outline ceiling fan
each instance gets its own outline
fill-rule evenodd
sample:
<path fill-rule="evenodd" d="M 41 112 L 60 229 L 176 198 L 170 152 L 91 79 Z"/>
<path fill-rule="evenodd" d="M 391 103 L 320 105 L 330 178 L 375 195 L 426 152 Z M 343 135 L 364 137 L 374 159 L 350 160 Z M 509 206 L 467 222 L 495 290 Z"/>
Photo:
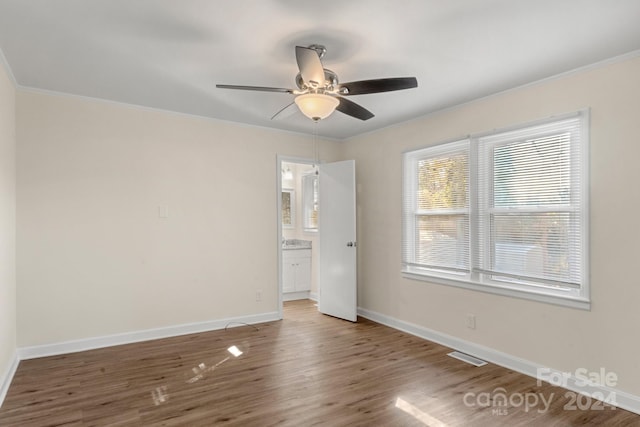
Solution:
<path fill-rule="evenodd" d="M 286 93 L 296 96 L 293 101 L 275 114 L 272 119 L 276 118 L 295 104 L 303 114 L 315 121 L 326 118 L 336 110 L 355 118 L 362 120 L 367 120 L 374 117 L 373 113 L 356 103 L 346 98 L 346 96 L 378 93 L 413 88 L 417 87 L 417 79 L 413 77 L 401 77 L 366 80 L 343 83 L 339 83 L 336 73 L 323 67 L 321 59 L 326 54 L 326 47 L 315 44 L 308 47 L 296 46 L 295 51 L 297 63 L 300 72 L 296 76 L 297 89 L 217 84 L 217 88 Z"/>

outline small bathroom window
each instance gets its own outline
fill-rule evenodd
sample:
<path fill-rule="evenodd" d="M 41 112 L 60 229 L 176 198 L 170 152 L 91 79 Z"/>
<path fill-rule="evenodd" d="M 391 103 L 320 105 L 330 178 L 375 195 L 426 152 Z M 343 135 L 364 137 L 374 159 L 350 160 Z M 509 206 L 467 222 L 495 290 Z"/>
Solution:
<path fill-rule="evenodd" d="M 318 176 L 315 172 L 302 176 L 302 193 L 303 227 L 305 231 L 318 232 Z"/>

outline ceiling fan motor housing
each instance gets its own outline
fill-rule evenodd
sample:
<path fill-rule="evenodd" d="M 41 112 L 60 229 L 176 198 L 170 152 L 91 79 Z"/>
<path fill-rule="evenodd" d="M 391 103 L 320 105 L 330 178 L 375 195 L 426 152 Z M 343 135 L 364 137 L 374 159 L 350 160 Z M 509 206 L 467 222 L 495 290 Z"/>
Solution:
<path fill-rule="evenodd" d="M 323 87 L 313 88 L 309 87 L 305 82 L 301 74 L 302 73 L 298 73 L 295 80 L 296 81 L 296 85 L 299 89 L 304 91 L 309 89 L 313 90 L 326 91 L 333 91 L 337 86 L 339 81 L 336 73 L 331 70 L 327 69 L 323 69 L 325 79 Z"/>

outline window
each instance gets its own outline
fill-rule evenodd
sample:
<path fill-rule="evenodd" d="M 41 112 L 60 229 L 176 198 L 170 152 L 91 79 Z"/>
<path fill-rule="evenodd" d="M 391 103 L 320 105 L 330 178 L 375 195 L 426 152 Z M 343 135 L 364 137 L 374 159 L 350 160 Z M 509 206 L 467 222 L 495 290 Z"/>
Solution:
<path fill-rule="evenodd" d="M 588 308 L 587 224 L 588 220 L 586 189 L 587 177 L 587 112 L 581 113 L 535 125 L 471 137 L 467 139 L 404 153 L 403 223 L 403 270 L 409 277 L 422 278 L 464 287 Z"/>
<path fill-rule="evenodd" d="M 318 176 L 314 173 L 307 174 L 302 176 L 302 186 L 303 208 L 303 227 L 305 231 L 318 231 Z"/>
<path fill-rule="evenodd" d="M 469 271 L 470 265 L 470 226 L 469 192 L 468 185 L 469 170 L 468 165 L 469 158 L 468 140 L 429 149 L 424 155 L 413 156 L 411 166 L 405 172 L 411 195 L 411 234 L 407 236 L 410 244 L 405 246 L 405 262 L 408 267 L 453 273 Z"/>

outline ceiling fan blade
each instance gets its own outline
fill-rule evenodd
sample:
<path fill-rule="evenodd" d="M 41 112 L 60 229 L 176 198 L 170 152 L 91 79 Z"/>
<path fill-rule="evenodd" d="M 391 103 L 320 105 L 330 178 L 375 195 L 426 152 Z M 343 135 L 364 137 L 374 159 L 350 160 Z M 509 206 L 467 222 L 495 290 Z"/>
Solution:
<path fill-rule="evenodd" d="M 283 119 L 292 115 L 298 111 L 298 109 L 294 102 L 291 102 L 291 103 L 287 105 L 274 114 L 271 118 L 271 120 L 278 119 L 276 120 Z"/>
<path fill-rule="evenodd" d="M 340 84 L 338 90 L 340 94 L 344 96 L 376 93 L 400 90 L 414 88 L 418 86 L 417 79 L 414 77 L 400 77 L 396 78 L 388 78 L 367 80 L 350 82 Z M 343 88 L 347 89 L 347 93 L 341 93 Z"/>
<path fill-rule="evenodd" d="M 356 103 L 345 98 L 337 97 L 339 104 L 335 109 L 345 114 L 364 121 L 374 117 L 373 113 Z"/>
<path fill-rule="evenodd" d="M 323 87 L 325 79 L 324 70 L 317 51 L 313 49 L 299 46 L 296 46 L 295 50 L 297 63 L 302 77 L 305 83 L 310 87 Z"/>
<path fill-rule="evenodd" d="M 270 92 L 287 93 L 292 94 L 294 89 L 278 88 L 271 87 L 251 86 L 227 85 L 224 84 L 217 84 L 215 88 L 232 89 L 244 90 L 259 91 Z"/>

